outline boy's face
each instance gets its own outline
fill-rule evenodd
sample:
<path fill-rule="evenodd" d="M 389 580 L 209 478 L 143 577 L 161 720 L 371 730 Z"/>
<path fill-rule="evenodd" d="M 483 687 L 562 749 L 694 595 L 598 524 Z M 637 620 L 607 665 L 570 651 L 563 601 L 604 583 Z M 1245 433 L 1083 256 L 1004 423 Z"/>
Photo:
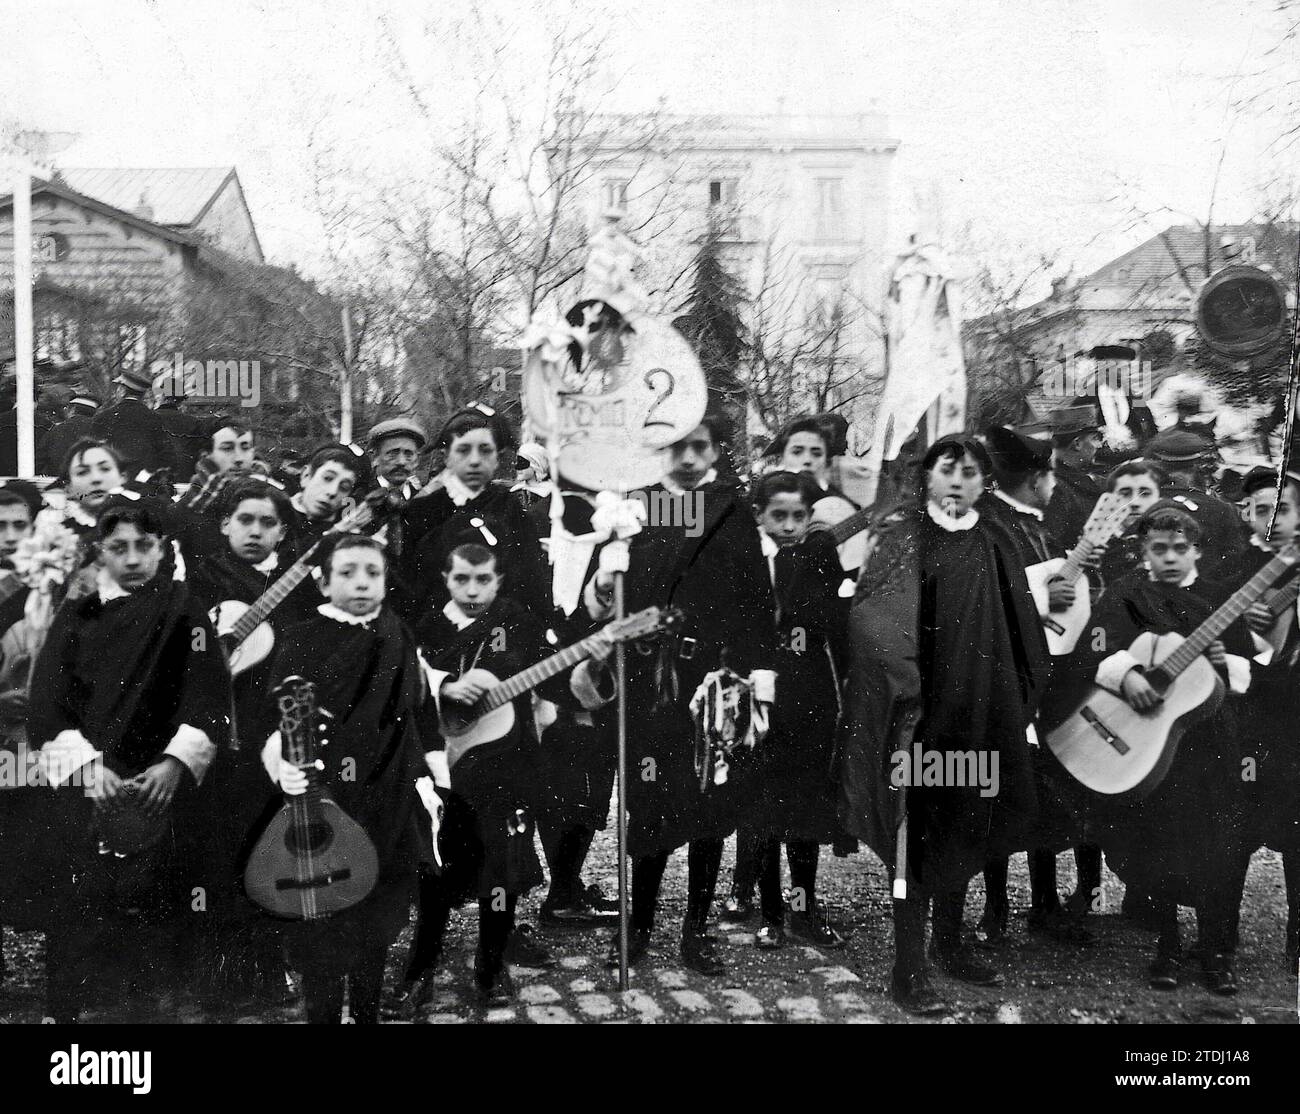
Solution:
<path fill-rule="evenodd" d="M 134 523 L 121 523 L 102 541 L 101 548 L 103 566 L 113 581 L 128 591 L 134 591 L 150 581 L 157 572 L 163 555 L 161 539 L 157 535 L 144 533 Z"/>
<path fill-rule="evenodd" d="M 1158 501 L 1160 497 L 1159 486 L 1151 475 L 1143 473 L 1120 476 L 1115 482 L 1113 491 L 1128 502 L 1130 512 L 1143 513 Z"/>
<path fill-rule="evenodd" d="M 329 559 L 328 575 L 322 587 L 330 603 L 349 614 L 358 616 L 371 614 L 381 606 L 385 595 L 386 583 L 383 555 L 374 549 L 363 547 L 345 547 L 334 550 Z"/>
<path fill-rule="evenodd" d="M 275 505 L 270 499 L 249 498 L 241 500 L 232 513 L 221 521 L 221 531 L 228 541 L 232 551 L 242 560 L 255 564 L 262 562 L 277 548 L 284 535 L 284 526 L 279 517 Z"/>
<path fill-rule="evenodd" d="M 1256 537 L 1263 541 L 1267 540 L 1271 548 L 1278 549 L 1294 540 L 1300 521 L 1300 488 L 1289 482 L 1284 488 L 1281 503 L 1276 502 L 1276 488 L 1270 487 L 1255 490 L 1249 498 L 1250 525 Z M 1277 504 L 1277 517 L 1271 537 L 1266 538 L 1275 503 Z"/>
<path fill-rule="evenodd" d="M 495 600 L 499 591 L 500 581 L 494 560 L 474 566 L 460 556 L 453 556 L 450 570 L 444 573 L 444 580 L 452 600 L 468 617 L 475 618 L 487 610 Z"/>
<path fill-rule="evenodd" d="M 252 431 L 238 433 L 234 428 L 226 427 L 213 434 L 211 441 L 212 448 L 211 455 L 220 473 L 249 471 L 254 458 L 254 439 Z"/>
<path fill-rule="evenodd" d="M 1142 555 L 1155 578 L 1162 583 L 1179 584 L 1196 568 L 1201 552 L 1199 546 L 1189 541 L 1181 531 L 1156 530 L 1148 533 L 1142 543 Z"/>
<path fill-rule="evenodd" d="M 828 465 L 826 445 L 822 437 L 812 432 L 798 432 L 789 436 L 780 461 L 780 468 L 790 471 L 807 471 L 819 480 L 825 476 Z"/>
<path fill-rule="evenodd" d="M 336 461 L 328 461 L 304 479 L 300 500 L 310 519 L 319 520 L 331 518 L 341 507 L 345 499 L 351 494 L 356 482 L 355 472 Z"/>
<path fill-rule="evenodd" d="M 1036 473 L 1027 491 L 1029 497 L 1028 504 L 1042 510 L 1046 510 L 1050 504 L 1056 483 L 1055 472 L 1049 469 Z"/>
<path fill-rule="evenodd" d="M 468 488 L 476 493 L 484 489 L 496 473 L 498 465 L 498 450 L 491 429 L 477 428 L 457 436 L 448 447 L 445 466 Z"/>
<path fill-rule="evenodd" d="M 105 503 L 110 492 L 122 484 L 122 475 L 111 455 L 104 448 L 95 447 L 87 449 L 72 461 L 69 468 L 68 494 L 93 512 Z"/>
<path fill-rule="evenodd" d="M 26 504 L 15 503 L 0 506 L 0 558 L 8 559 L 14 555 L 21 539 L 30 535 L 32 530 L 32 522 L 30 510 Z"/>
<path fill-rule="evenodd" d="M 942 505 L 945 500 L 951 500 L 956 515 L 961 516 L 971 509 L 983 493 L 985 485 L 985 479 L 979 463 L 968 453 L 961 458 L 942 457 L 932 466 L 926 477 L 928 499 L 937 505 Z"/>
<path fill-rule="evenodd" d="M 809 508 L 799 494 L 786 492 L 773 495 L 767 503 L 759 517 L 760 526 L 766 534 L 783 547 L 796 545 L 801 541 L 807 530 L 810 515 Z"/>
<path fill-rule="evenodd" d="M 718 449 L 714 444 L 708 426 L 701 424 L 683 439 L 671 446 L 670 477 L 684 489 L 691 490 L 698 486 L 718 459 Z"/>

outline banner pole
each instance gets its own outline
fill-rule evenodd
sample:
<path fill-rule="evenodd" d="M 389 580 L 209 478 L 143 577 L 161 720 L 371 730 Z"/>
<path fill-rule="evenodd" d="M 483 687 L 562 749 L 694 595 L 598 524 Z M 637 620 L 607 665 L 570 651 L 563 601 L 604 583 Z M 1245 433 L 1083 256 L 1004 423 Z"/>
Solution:
<path fill-rule="evenodd" d="M 618 709 L 617 786 L 617 807 L 619 919 L 619 990 L 624 993 L 629 987 L 628 962 L 629 940 L 629 880 L 627 842 L 627 792 L 626 787 L 627 761 L 626 669 L 625 644 L 620 640 L 615 647 L 616 676 Z M 614 575 L 614 598 L 616 620 L 625 619 L 624 571 L 616 571 Z"/>

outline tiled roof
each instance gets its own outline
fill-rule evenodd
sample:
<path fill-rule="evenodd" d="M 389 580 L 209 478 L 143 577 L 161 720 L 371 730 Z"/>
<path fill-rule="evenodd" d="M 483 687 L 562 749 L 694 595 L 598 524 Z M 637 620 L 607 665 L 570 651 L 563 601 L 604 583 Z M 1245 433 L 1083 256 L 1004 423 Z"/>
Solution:
<path fill-rule="evenodd" d="M 72 189 L 129 212 L 135 212 L 144 204 L 153 210 L 148 219 L 163 225 L 188 226 L 197 221 L 234 171 L 233 166 L 198 168 L 60 168 L 59 175 Z"/>
<path fill-rule="evenodd" d="M 1154 287 L 1169 281 L 1182 281 L 1184 277 L 1194 287 L 1221 267 L 1233 261 L 1235 255 L 1223 249 L 1223 241 L 1229 237 L 1237 250 L 1246 238 L 1253 237 L 1256 242 L 1257 261 L 1270 263 L 1286 274 L 1294 268 L 1295 239 L 1300 223 L 1277 223 L 1269 225 L 1250 224 L 1214 226 L 1208 235 L 1209 265 L 1206 269 L 1207 232 L 1198 225 L 1173 225 L 1080 280 L 1079 286 L 1125 286 L 1133 288 Z"/>

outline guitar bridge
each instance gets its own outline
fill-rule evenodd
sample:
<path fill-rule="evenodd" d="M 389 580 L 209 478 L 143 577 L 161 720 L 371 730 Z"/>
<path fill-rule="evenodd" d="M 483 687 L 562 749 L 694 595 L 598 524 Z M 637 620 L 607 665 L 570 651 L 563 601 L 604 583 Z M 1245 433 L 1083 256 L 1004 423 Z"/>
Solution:
<path fill-rule="evenodd" d="M 1089 707 L 1085 705 L 1081 710 L 1082 717 L 1088 722 L 1101 738 L 1121 755 L 1128 754 L 1131 748 L 1121 738 L 1111 731 L 1096 713 Z"/>

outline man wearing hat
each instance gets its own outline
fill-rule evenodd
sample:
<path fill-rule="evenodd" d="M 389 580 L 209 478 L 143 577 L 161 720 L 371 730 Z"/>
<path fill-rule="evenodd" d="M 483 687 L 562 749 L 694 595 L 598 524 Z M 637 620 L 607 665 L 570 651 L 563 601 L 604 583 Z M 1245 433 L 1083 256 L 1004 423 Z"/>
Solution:
<path fill-rule="evenodd" d="M 427 435 L 421 426 L 411 418 L 398 417 L 379 422 L 370 430 L 367 440 L 371 464 L 378 488 L 397 491 L 405 501 L 417 495 L 421 486 L 416 473 L 419 455 L 427 442 Z"/>
<path fill-rule="evenodd" d="M 1237 511 L 1229 504 L 1212 495 L 1199 486 L 1200 473 L 1214 458 L 1215 444 L 1204 436 L 1189 429 L 1174 427 L 1157 434 L 1147 445 L 1144 454 L 1161 464 L 1169 476 L 1170 483 L 1161 489 L 1162 498 L 1172 500 L 1196 519 L 1202 530 L 1200 574 L 1209 580 L 1222 580 L 1230 571 L 1247 545 L 1247 531 Z"/>
<path fill-rule="evenodd" d="M 164 468 L 174 469 L 175 463 L 171 438 L 162 420 L 145 404 L 144 399 L 152 384 L 149 373 L 143 369 L 124 370 L 114 381 L 122 386 L 122 399 L 114 406 L 95 415 L 91 424 L 91 434 L 110 443 L 124 458 L 126 475 L 134 475 L 142 469 L 152 473 Z"/>
<path fill-rule="evenodd" d="M 1100 443 L 1100 424 L 1095 403 L 1088 399 L 1076 399 L 1073 404 L 1050 412 L 1047 417 L 1054 453 L 1056 485 L 1044 519 L 1049 534 L 1061 545 L 1069 547 L 1077 541 L 1089 516 L 1103 492 L 1103 488 L 1089 471 L 1095 460 Z"/>
<path fill-rule="evenodd" d="M 38 442 L 36 460 L 38 472 L 45 475 L 57 474 L 67 453 L 78 440 L 91 436 L 92 419 L 102 404 L 97 396 L 87 391 L 79 391 L 72 396 L 68 404 L 68 416 L 51 428 Z"/>

